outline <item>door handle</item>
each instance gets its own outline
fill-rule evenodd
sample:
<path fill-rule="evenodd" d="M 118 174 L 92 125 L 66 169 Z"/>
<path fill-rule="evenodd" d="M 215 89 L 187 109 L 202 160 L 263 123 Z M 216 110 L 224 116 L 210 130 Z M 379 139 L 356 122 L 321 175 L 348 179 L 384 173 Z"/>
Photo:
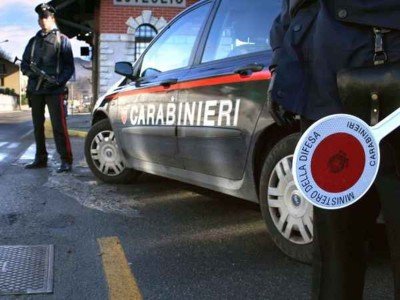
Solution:
<path fill-rule="evenodd" d="M 172 85 L 177 83 L 178 81 L 178 79 L 174 78 L 169 78 L 171 79 L 166 79 L 160 82 L 160 86 L 167 87 L 171 86 Z"/>
<path fill-rule="evenodd" d="M 241 75 L 249 76 L 250 75 L 255 72 L 259 72 L 262 71 L 265 66 L 262 64 L 257 63 L 253 63 L 242 67 L 240 67 L 234 70 L 234 73 Z"/>

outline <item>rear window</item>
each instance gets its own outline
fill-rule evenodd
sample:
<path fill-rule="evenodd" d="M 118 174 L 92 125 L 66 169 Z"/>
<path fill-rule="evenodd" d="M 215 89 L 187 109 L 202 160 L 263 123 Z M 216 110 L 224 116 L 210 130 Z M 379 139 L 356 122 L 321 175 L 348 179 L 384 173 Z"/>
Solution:
<path fill-rule="evenodd" d="M 269 31 L 274 20 L 280 11 L 281 5 L 281 0 L 254 0 L 250 1 L 242 0 L 222 0 L 219 8 L 211 28 L 201 62 L 206 62 L 248 54 L 261 51 L 270 50 L 269 39 Z"/>

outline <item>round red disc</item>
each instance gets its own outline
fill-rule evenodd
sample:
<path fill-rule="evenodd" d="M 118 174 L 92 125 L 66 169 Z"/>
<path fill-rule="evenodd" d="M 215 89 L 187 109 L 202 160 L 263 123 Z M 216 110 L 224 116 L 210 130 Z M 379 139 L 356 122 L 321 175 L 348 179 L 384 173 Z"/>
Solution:
<path fill-rule="evenodd" d="M 311 162 L 311 171 L 314 180 L 321 189 L 331 193 L 338 193 L 346 191 L 358 182 L 364 170 L 365 164 L 365 153 L 363 147 L 357 138 L 347 133 L 342 132 L 328 136 L 318 145 L 313 154 Z"/>

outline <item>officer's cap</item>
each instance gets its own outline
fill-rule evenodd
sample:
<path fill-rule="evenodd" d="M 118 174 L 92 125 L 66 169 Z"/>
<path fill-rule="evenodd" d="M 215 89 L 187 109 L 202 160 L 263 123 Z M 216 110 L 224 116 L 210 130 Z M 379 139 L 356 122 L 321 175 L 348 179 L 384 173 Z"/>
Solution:
<path fill-rule="evenodd" d="M 54 15 L 56 11 L 55 8 L 50 5 L 46 3 L 43 3 L 36 6 L 35 11 L 39 16 L 41 18 L 46 18 Z"/>

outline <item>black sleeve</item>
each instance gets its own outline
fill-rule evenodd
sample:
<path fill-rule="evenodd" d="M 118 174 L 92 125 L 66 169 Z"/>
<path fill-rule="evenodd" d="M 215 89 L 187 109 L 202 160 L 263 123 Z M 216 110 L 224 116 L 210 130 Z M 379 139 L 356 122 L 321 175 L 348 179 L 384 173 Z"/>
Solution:
<path fill-rule="evenodd" d="M 58 77 L 58 82 L 62 85 L 66 84 L 67 81 L 71 78 L 75 71 L 73 54 L 72 49 L 70 42 L 68 38 L 64 36 L 61 36 L 60 62 L 60 73 Z"/>
<path fill-rule="evenodd" d="M 26 75 L 30 73 L 30 66 L 31 54 L 31 50 L 33 45 L 34 37 L 30 39 L 24 51 L 22 58 L 21 66 L 21 70 L 24 75 Z"/>
<path fill-rule="evenodd" d="M 278 64 L 280 57 L 281 49 L 282 51 L 284 37 L 290 25 L 290 7 L 289 0 L 283 0 L 282 5 L 281 12 L 274 21 L 271 28 L 270 35 L 270 41 L 271 47 L 273 51 L 273 55 L 271 64 L 270 68 L 274 68 Z"/>

